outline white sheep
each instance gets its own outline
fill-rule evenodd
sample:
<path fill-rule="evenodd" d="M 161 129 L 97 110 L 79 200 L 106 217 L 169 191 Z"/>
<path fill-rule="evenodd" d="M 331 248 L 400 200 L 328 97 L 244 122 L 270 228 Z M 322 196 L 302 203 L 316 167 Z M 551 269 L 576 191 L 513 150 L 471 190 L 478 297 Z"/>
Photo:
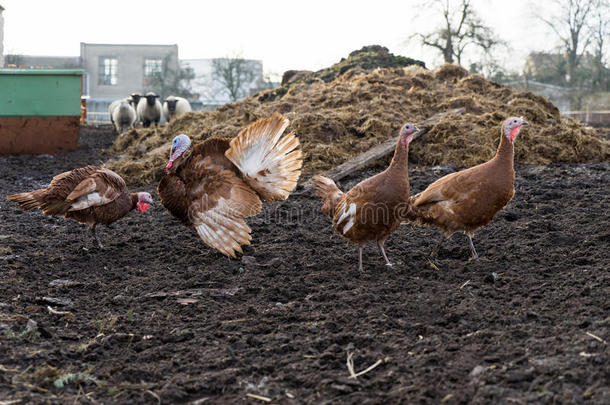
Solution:
<path fill-rule="evenodd" d="M 122 102 L 127 100 L 125 99 L 119 99 L 114 101 L 109 105 L 108 111 L 111 123 L 114 125 L 113 115 L 114 109 L 120 105 L 121 103 Z"/>
<path fill-rule="evenodd" d="M 137 115 L 135 110 L 131 104 L 131 100 L 125 99 L 121 100 L 117 100 L 121 102 L 112 110 L 111 119 L 118 133 L 120 134 L 126 129 L 134 126 L 137 119 Z"/>
<path fill-rule="evenodd" d="M 123 99 L 119 99 L 114 101 L 110 104 L 109 109 L 108 108 L 110 120 L 113 125 L 115 124 L 113 117 L 113 113 L 115 108 L 116 108 L 124 101 L 128 102 L 134 109 L 134 112 L 136 109 L 139 101 L 142 96 L 140 94 L 136 93 L 132 93 L 130 96 Z"/>
<path fill-rule="evenodd" d="M 144 127 L 149 127 L 153 122 L 157 127 L 161 118 L 162 108 L 161 103 L 156 99 L 160 96 L 152 92 L 148 92 L 146 95 L 141 98 L 137 106 L 137 113 L 138 119 L 142 122 Z"/>
<path fill-rule="evenodd" d="M 181 97 L 175 96 L 168 96 L 165 100 L 163 104 L 163 114 L 167 121 L 169 122 L 173 119 L 187 112 L 191 112 L 192 110 L 191 106 L 187 99 Z"/>

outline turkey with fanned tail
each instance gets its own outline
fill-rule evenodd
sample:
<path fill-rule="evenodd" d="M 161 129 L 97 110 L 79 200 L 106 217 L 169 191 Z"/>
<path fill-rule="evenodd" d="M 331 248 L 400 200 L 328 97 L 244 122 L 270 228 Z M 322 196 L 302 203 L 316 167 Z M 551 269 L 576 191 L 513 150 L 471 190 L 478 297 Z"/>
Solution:
<path fill-rule="evenodd" d="M 250 245 L 251 231 L 244 219 L 262 212 L 262 202 L 278 199 L 285 200 L 296 186 L 302 168 L 302 155 L 298 139 L 293 133 L 282 135 L 290 122 L 277 112 L 270 117 L 258 120 L 242 130 L 235 138 L 211 138 L 191 147 L 191 139 L 183 134 L 176 136 L 172 143 L 169 161 L 166 167 L 166 174 L 159 183 L 158 190 L 163 205 L 169 212 L 186 225 L 194 228 L 204 243 L 226 255 L 235 258 L 237 252 L 242 253 L 241 245 Z"/>

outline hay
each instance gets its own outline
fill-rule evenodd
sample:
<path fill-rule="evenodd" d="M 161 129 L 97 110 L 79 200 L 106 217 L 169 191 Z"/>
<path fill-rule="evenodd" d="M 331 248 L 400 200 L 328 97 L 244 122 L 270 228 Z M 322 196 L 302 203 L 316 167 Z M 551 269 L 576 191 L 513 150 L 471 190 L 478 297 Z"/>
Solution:
<path fill-rule="evenodd" d="M 214 111 L 188 113 L 162 128 L 130 130 L 116 138 L 113 149 L 116 156 L 107 166 L 123 175 L 130 184 L 144 184 L 157 181 L 163 174 L 171 140 L 178 133 L 187 133 L 197 143 L 209 137 L 235 136 L 240 129 L 259 118 L 270 116 L 275 110 L 283 113 L 291 122 L 288 130 L 297 132 L 304 152 L 304 178 L 331 168 L 396 135 L 401 125 L 408 121 L 417 123 L 436 113 L 459 107 L 466 107 L 466 113 L 443 118 L 431 131 L 411 146 L 410 161 L 419 165 L 435 165 L 452 162 L 460 166 L 470 166 L 486 161 L 495 154 L 501 122 L 508 116 L 522 116 L 532 124 L 522 130 L 516 144 L 516 162 L 523 164 L 546 164 L 554 162 L 589 162 L 610 160 L 610 142 L 593 129 L 560 115 L 556 107 L 543 97 L 527 92 L 521 92 L 487 80 L 479 75 L 470 75 L 460 66 L 445 65 L 431 72 L 411 60 L 395 57 L 382 48 L 366 47 L 327 69 L 313 73 L 303 72 L 290 78 L 284 87 L 260 92 L 242 101 L 225 105 Z M 380 62 L 375 66 L 375 54 Z"/>

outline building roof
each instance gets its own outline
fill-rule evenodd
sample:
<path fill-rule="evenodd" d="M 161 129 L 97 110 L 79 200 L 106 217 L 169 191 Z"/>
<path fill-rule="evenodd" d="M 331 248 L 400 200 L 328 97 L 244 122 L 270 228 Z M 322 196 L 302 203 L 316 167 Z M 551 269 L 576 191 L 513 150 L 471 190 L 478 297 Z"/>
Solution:
<path fill-rule="evenodd" d="M 19 68 L 0 68 L 0 75 L 56 75 L 71 76 L 75 75 L 80 76 L 84 75 L 85 71 L 81 69 L 41 69 Z"/>
<path fill-rule="evenodd" d="M 81 45 L 94 46 L 110 46 L 131 47 L 177 47 L 177 44 L 132 44 L 100 43 L 89 43 L 81 42 Z"/>

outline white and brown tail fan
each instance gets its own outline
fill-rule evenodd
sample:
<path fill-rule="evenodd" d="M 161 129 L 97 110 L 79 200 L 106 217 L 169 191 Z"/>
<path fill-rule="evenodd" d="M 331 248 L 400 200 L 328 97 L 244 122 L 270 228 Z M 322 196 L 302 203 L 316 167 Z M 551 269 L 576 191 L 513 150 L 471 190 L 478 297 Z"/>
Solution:
<path fill-rule="evenodd" d="M 271 117 L 258 120 L 244 129 L 231 141 L 229 149 L 225 152 L 225 156 L 238 167 L 244 176 L 244 180 L 254 189 L 263 201 L 269 201 L 275 199 L 286 199 L 297 184 L 298 179 L 301 173 L 302 161 L 302 152 L 299 148 L 300 144 L 297 137 L 292 133 L 282 136 L 283 132 L 289 126 L 289 120 L 276 112 Z"/>

